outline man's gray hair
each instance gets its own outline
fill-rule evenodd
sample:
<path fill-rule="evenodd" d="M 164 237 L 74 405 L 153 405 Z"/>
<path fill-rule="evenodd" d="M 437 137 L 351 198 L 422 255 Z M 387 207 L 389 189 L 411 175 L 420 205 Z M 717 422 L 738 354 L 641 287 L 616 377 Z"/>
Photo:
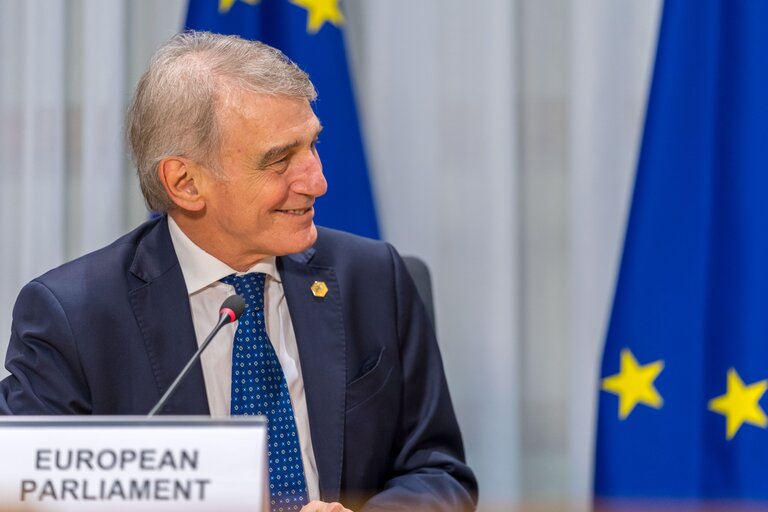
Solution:
<path fill-rule="evenodd" d="M 316 99 L 317 93 L 307 74 L 278 50 L 262 43 L 235 37 L 202 32 L 189 31 L 175 35 L 154 54 L 147 70 L 140 79 L 128 111 L 127 129 L 131 155 L 136 166 L 143 195 L 149 209 L 159 212 L 166 212 L 173 204 L 167 195 L 158 174 L 158 165 L 163 159 L 174 156 L 184 156 L 204 165 L 217 174 L 221 171 L 218 166 L 221 135 L 217 110 L 227 95 L 240 89 L 265 94 L 305 98 L 311 102 Z"/>

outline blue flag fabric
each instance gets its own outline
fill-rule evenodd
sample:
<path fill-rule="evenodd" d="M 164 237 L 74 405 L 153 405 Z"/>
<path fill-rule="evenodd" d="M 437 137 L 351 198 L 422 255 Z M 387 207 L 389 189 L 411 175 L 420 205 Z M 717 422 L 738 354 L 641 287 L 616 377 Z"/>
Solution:
<path fill-rule="evenodd" d="M 625 245 L 602 364 L 594 485 L 598 503 L 605 498 L 674 498 L 690 502 L 714 500 L 762 502 L 768 498 L 768 422 L 766 418 L 768 373 L 768 29 L 768 2 L 743 0 L 668 0 L 664 3 L 656 60 Z"/>
<path fill-rule="evenodd" d="M 345 19 L 337 0 L 189 0 L 186 28 L 235 35 L 264 42 L 281 50 L 309 74 L 320 95 L 314 109 L 324 128 L 318 149 L 329 185 L 328 193 L 317 201 L 315 219 L 318 224 L 373 238 L 380 237 L 346 55 L 342 29 Z"/>

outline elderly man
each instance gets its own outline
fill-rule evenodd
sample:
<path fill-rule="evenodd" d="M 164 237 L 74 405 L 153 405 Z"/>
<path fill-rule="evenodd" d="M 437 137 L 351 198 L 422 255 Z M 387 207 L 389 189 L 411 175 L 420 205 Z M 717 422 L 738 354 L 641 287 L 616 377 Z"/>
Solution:
<path fill-rule="evenodd" d="M 341 505 L 368 510 L 471 510 L 478 496 L 474 476 L 464 462 L 462 444 L 430 322 L 398 254 L 385 244 L 314 226 L 314 201 L 327 190 L 316 146 L 322 128 L 310 105 L 317 95 L 307 75 L 274 48 L 233 37 L 191 32 L 176 36 L 157 52 L 139 83 L 129 113 L 129 139 L 146 202 L 152 210 L 165 213 L 103 249 L 55 269 L 26 285 L 17 299 L 6 365 L 12 375 L 0 383 L 0 411 L 6 414 L 143 414 L 148 412 L 216 322 L 219 304 L 235 292 L 245 297 L 247 309 L 237 326 L 228 325 L 163 410 L 167 414 L 209 414 L 215 417 L 243 414 L 265 414 L 270 422 L 269 456 L 272 510 L 341 510 Z"/>

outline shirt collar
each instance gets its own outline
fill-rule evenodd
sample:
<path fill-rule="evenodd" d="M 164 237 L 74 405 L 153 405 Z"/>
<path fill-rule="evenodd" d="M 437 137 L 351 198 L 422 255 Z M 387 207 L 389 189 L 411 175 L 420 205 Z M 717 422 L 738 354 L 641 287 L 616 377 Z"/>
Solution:
<path fill-rule="evenodd" d="M 220 279 L 233 274 L 242 275 L 246 273 L 259 272 L 267 274 L 271 278 L 280 282 L 280 278 L 276 266 L 276 258 L 271 256 L 259 261 L 246 272 L 238 272 L 202 249 L 189 239 L 172 217 L 168 216 L 168 223 L 171 240 L 179 262 L 187 288 L 188 294 L 191 295 L 210 286 L 218 284 Z"/>

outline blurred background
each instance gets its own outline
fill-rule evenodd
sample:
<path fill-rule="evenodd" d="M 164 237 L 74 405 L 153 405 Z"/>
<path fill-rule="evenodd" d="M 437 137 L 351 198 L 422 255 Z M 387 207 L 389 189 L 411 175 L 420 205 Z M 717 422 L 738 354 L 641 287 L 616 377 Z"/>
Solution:
<path fill-rule="evenodd" d="M 438 336 L 469 459 L 481 483 L 481 510 L 508 510 L 523 506 L 557 510 L 586 510 L 590 499 L 599 362 L 623 239 L 656 41 L 660 0 L 343 0 L 347 46 L 382 235 L 403 253 L 423 257 L 433 272 Z M 123 141 L 124 112 L 133 88 L 155 48 L 184 25 L 186 0 L 0 0 L 0 351 L 5 352 L 13 303 L 21 285 L 44 271 L 103 245 L 145 220 L 147 215 Z"/>

